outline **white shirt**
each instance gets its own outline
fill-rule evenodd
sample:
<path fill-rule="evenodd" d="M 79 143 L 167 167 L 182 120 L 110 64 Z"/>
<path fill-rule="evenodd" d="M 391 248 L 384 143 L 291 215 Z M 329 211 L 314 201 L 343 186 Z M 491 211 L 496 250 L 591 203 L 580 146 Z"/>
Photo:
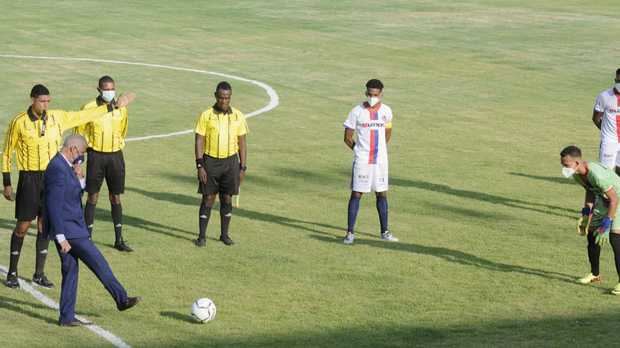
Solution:
<path fill-rule="evenodd" d="M 595 111 L 603 113 L 601 128 L 601 141 L 607 143 L 620 143 L 620 126 L 618 123 L 620 120 L 618 112 L 620 101 L 620 94 L 616 94 L 613 87 L 602 92 L 597 96 L 594 108 Z"/>
<path fill-rule="evenodd" d="M 64 234 L 57 234 L 56 237 L 56 241 L 57 239 L 58 243 L 61 243 L 66 240 Z M 80 182 L 80 184 L 83 190 L 86 186 L 86 179 L 84 178 L 78 178 Z M 63 158 L 71 168 L 73 168 L 73 164 L 68 160 L 62 152 L 60 152 L 60 153 Z"/>
<path fill-rule="evenodd" d="M 385 134 L 385 128 L 391 128 L 392 117 L 393 117 L 391 108 L 385 104 L 380 104 L 378 109 L 375 108 L 371 109 L 367 103 L 363 103 L 353 108 L 343 125 L 347 128 L 354 130 L 356 134 L 356 142 L 354 147 L 355 161 L 361 163 L 373 164 L 382 163 L 387 163 L 388 158 Z"/>

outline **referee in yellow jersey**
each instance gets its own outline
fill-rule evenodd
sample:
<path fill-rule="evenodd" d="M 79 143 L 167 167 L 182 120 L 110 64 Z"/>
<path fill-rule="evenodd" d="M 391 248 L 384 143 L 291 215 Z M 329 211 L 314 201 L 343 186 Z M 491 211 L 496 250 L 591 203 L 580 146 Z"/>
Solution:
<path fill-rule="evenodd" d="M 232 215 L 232 196 L 238 194 L 240 184 L 247 170 L 246 163 L 247 150 L 246 141 L 246 136 L 248 129 L 245 117 L 240 111 L 230 106 L 232 91 L 231 85 L 225 81 L 218 84 L 215 93 L 216 103 L 199 116 L 195 130 L 195 152 L 199 183 L 198 193 L 203 194 L 199 212 L 199 234 L 194 243 L 200 247 L 206 246 L 206 231 L 212 207 L 218 194 L 220 199 L 221 235 L 219 239 L 226 245 L 234 244 L 229 235 L 229 226 Z"/>
<path fill-rule="evenodd" d="M 39 83 L 33 87 L 30 94 L 32 105 L 25 111 L 15 116 L 10 123 L 6 134 L 2 157 L 3 187 L 3 196 L 8 200 L 13 201 L 13 191 L 11 181 L 12 156 L 14 152 L 19 176 L 16 195 L 15 214 L 17 222 L 10 241 L 10 263 L 9 270 L 5 284 L 9 287 L 14 288 L 19 287 L 17 269 L 24 238 L 32 221 L 37 217 L 36 263 L 33 282 L 44 287 L 50 288 L 54 285 L 45 277 L 44 268 L 49 241 L 41 235 L 43 220 L 41 215 L 42 211 L 42 201 L 41 196 L 43 188 L 43 174 L 51 158 L 56 155 L 63 142 L 62 136 L 64 131 L 93 120 L 117 108 L 125 107 L 134 99 L 132 94 L 119 98 L 116 104 L 104 105 L 92 109 L 74 112 L 69 112 L 61 110 L 47 110 L 51 101 L 49 89 Z"/>
<path fill-rule="evenodd" d="M 125 138 L 127 133 L 128 117 L 127 107 L 122 107 L 107 113 L 101 118 L 78 127 L 75 132 L 85 137 L 88 143 L 87 160 L 86 189 L 88 196 L 84 212 L 85 221 L 89 232 L 92 235 L 96 205 L 104 178 L 107 185 L 111 207 L 111 212 L 115 235 L 114 249 L 125 252 L 130 252 L 134 250 L 126 244 L 122 236 L 122 208 L 120 196 L 124 192 L 125 184 L 125 163 L 122 151 L 125 145 Z M 111 77 L 106 75 L 100 78 L 98 82 L 98 97 L 84 106 L 82 110 L 88 110 L 104 105 L 108 105 L 115 102 L 116 91 L 115 82 Z"/>

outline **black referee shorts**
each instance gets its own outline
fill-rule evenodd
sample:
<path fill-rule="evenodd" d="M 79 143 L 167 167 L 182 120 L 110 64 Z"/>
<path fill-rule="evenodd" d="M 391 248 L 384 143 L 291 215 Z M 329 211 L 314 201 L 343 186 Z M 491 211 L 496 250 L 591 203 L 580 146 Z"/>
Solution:
<path fill-rule="evenodd" d="M 227 158 L 220 159 L 204 155 L 205 168 L 207 173 L 207 184 L 202 184 L 199 180 L 198 193 L 205 195 L 210 194 L 219 193 L 229 195 L 237 195 L 239 191 L 240 173 L 240 166 L 238 157 L 236 154 Z"/>
<path fill-rule="evenodd" d="M 108 153 L 95 151 L 90 148 L 87 153 L 86 190 L 89 194 L 98 193 L 105 179 L 110 194 L 120 194 L 124 193 L 125 183 L 125 164 L 122 151 Z"/>
<path fill-rule="evenodd" d="M 43 183 L 44 171 L 21 171 L 20 170 L 16 195 L 15 212 L 15 218 L 19 221 L 31 221 L 42 214 L 43 206 Z"/>

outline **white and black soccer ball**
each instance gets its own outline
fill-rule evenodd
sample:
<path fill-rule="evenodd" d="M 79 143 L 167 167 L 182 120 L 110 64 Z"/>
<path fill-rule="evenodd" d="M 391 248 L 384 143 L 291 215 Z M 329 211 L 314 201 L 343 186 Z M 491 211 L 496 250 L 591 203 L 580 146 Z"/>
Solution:
<path fill-rule="evenodd" d="M 216 307 L 214 303 L 211 299 L 207 298 L 200 298 L 193 303 L 191 313 L 194 318 L 201 323 L 205 323 L 214 319 L 216 315 Z"/>

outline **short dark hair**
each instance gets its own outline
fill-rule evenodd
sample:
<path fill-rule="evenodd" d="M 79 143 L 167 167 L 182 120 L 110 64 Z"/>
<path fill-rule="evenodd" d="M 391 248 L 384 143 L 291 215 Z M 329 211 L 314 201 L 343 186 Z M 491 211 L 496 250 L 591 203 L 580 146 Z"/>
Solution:
<path fill-rule="evenodd" d="M 581 158 L 582 154 L 581 150 L 577 146 L 571 145 L 566 147 L 560 152 L 561 159 L 562 157 L 569 156 L 575 158 Z"/>
<path fill-rule="evenodd" d="M 370 79 L 366 84 L 366 88 L 369 89 L 378 89 L 383 90 L 384 86 L 382 82 L 378 79 Z"/>
<path fill-rule="evenodd" d="M 114 79 L 107 75 L 105 75 L 101 77 L 98 82 L 98 87 L 101 88 L 104 83 L 115 83 Z"/>
<path fill-rule="evenodd" d="M 616 71 L 616 76 L 619 76 L 620 74 L 620 69 L 619 67 Z"/>
<path fill-rule="evenodd" d="M 43 95 L 50 95 L 48 88 L 41 84 L 37 84 L 31 88 L 30 97 L 32 98 L 36 98 Z"/>
<path fill-rule="evenodd" d="M 232 91 L 232 88 L 230 84 L 226 81 L 221 81 L 223 82 L 219 82 L 216 88 L 216 93 L 221 90 L 228 91 Z"/>

